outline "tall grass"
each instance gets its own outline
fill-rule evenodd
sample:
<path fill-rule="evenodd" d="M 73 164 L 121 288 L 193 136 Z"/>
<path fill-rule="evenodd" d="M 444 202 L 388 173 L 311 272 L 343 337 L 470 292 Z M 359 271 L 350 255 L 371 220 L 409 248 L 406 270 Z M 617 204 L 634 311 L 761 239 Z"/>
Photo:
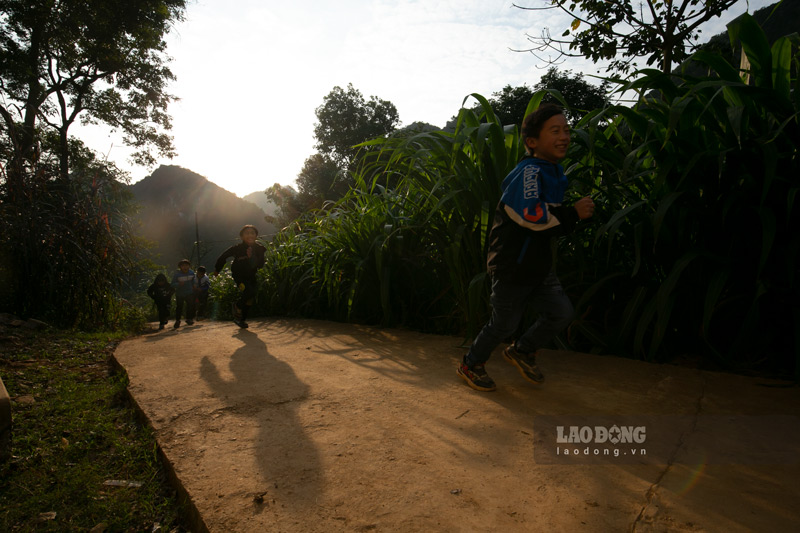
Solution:
<path fill-rule="evenodd" d="M 705 352 L 727 367 L 753 367 L 769 358 L 773 366 L 787 371 L 798 358 L 798 312 L 793 300 L 798 294 L 799 215 L 795 199 L 800 183 L 797 73 L 798 35 L 781 38 L 770 47 L 763 32 L 751 17 L 742 17 L 729 28 L 733 45 L 740 39 L 752 67 L 744 74 L 716 54 L 701 51 L 692 58 L 707 67 L 708 76 L 670 75 L 648 69 L 623 89 L 639 91 L 640 102 L 632 108 L 616 107 L 586 116 L 573 145 L 571 177 L 594 189 L 603 206 L 602 223 L 593 240 L 591 266 L 580 256 L 582 268 L 589 282 L 578 311 L 586 317 L 575 326 L 596 349 L 634 354 L 653 361 L 676 353 Z M 612 124 L 603 130 L 595 125 L 600 117 L 612 117 Z"/>
<path fill-rule="evenodd" d="M 785 37 L 769 47 L 761 29 L 746 15 L 731 27 L 732 42 L 742 42 L 752 67 L 744 73 L 717 55 L 703 51 L 692 58 L 706 67 L 707 76 L 669 75 L 646 69 L 621 89 L 639 92 L 640 102 L 632 107 L 616 106 L 590 112 L 573 130 L 573 143 L 565 163 L 572 185 L 567 202 L 590 193 L 598 204 L 593 231 L 579 232 L 560 240 L 558 274 L 577 303 L 578 316 L 565 340 L 571 348 L 659 360 L 682 354 L 698 354 L 731 368 L 756 367 L 765 361 L 782 373 L 798 367 L 800 316 L 797 305 L 799 232 L 797 194 L 800 183 L 798 156 L 798 36 Z M 488 316 L 488 282 L 485 272 L 487 239 L 502 180 L 523 154 L 517 126 L 500 124 L 485 97 L 471 94 L 480 104 L 476 111 L 461 109 L 455 133 L 433 132 L 371 140 L 355 174 L 356 185 L 341 201 L 309 214 L 281 232 L 271 244 L 258 304 L 265 313 L 406 326 L 427 331 L 473 335 Z M 543 91 L 533 97 L 528 111 L 538 108 Z"/>
<path fill-rule="evenodd" d="M 486 314 L 485 250 L 492 212 L 498 200 L 500 181 L 514 166 L 522 153 L 516 126 L 503 127 L 482 95 L 471 95 L 480 102 L 482 113 L 462 109 L 456 133 L 430 132 L 407 137 L 374 140 L 356 175 L 356 185 L 342 200 L 297 222 L 274 239 L 259 300 L 265 312 L 300 314 L 340 320 L 349 320 L 391 325 L 404 325 L 430 331 L 451 332 L 475 329 Z"/>

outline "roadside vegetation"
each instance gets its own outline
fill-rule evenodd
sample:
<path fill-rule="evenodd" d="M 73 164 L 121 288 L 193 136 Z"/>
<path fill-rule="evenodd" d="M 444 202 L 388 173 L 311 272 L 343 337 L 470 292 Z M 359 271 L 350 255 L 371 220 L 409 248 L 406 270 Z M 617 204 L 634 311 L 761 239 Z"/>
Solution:
<path fill-rule="evenodd" d="M 354 88 L 335 88 L 318 109 L 317 153 L 308 159 L 298 179 L 299 193 L 274 185 L 267 193 L 281 208 L 282 231 L 275 237 L 261 272 L 257 311 L 264 315 L 298 316 L 384 325 L 471 338 L 489 316 L 489 281 L 485 273 L 487 239 L 502 180 L 523 154 L 517 127 L 524 114 L 548 99 L 562 103 L 574 119 L 572 145 L 564 163 L 573 184 L 567 202 L 589 193 L 599 208 L 586 230 L 561 240 L 557 271 L 577 309 L 577 320 L 558 341 L 562 348 L 662 362 L 688 356 L 710 367 L 742 372 L 757 371 L 800 380 L 800 197 L 800 80 L 800 38 L 796 32 L 770 41 L 751 15 L 730 24 L 730 54 L 709 50 L 698 52 L 677 72 L 670 66 L 682 56 L 655 46 L 647 64 L 660 57 L 661 68 L 630 71 L 627 62 L 601 86 L 636 96 L 633 106 L 610 105 L 604 95 L 592 94 L 581 80 L 549 71 L 546 85 L 529 93 L 508 87 L 494 99 L 473 94 L 444 130 L 422 123 L 399 129 L 395 106 L 374 96 L 367 100 Z M 91 12 L 53 7 L 76 4 L 8 0 L 0 34 L 10 53 L 0 72 L 0 310 L 40 319 L 64 330 L 41 333 L 0 328 L 0 374 L 14 399 L 13 457 L 0 466 L 0 531 L 181 531 L 183 512 L 166 480 L 153 435 L 127 402 L 125 376 L 109 366 L 109 355 L 123 335 L 80 331 L 138 331 L 152 310 L 141 285 L 161 268 L 145 260 L 146 246 L 130 222 L 136 210 L 123 173 L 68 135 L 79 114 L 123 129 L 145 163 L 173 152 L 166 109 L 173 97 L 164 91 L 170 79 L 164 35 L 185 10 L 184 0 L 112 2 L 120 8 Z M 237 290 L 226 269 L 211 288 L 219 319 L 226 317 Z M 341 109 L 351 109 L 361 119 L 350 129 L 332 127 L 345 121 Z M 609 55 L 619 46 L 610 42 L 598 50 Z M 661 9 L 672 10 L 672 3 L 655 3 Z M 53 77 L 53 64 L 66 70 Z"/>
<path fill-rule="evenodd" d="M 182 508 L 161 464 L 153 432 L 137 418 L 137 414 L 128 401 L 126 376 L 110 366 L 109 357 L 122 336 L 118 334 L 90 334 L 60 331 L 36 332 L 19 328 L 11 329 L 0 327 L 0 374 L 13 399 L 13 432 L 12 457 L 0 466 L 0 531 L 13 532 L 44 531 L 146 531 L 151 532 L 186 531 Z"/>
<path fill-rule="evenodd" d="M 714 51 L 698 51 L 682 71 L 666 74 L 654 68 L 635 72 L 629 80 L 615 79 L 620 91 L 637 94 L 634 106 L 610 106 L 586 111 L 573 128 L 573 143 L 564 164 L 572 180 L 571 197 L 592 195 L 599 207 L 589 228 L 562 240 L 558 272 L 577 307 L 578 319 L 560 341 L 562 347 L 662 362 L 688 356 L 710 367 L 740 372 L 758 370 L 797 378 L 800 370 L 800 318 L 793 303 L 798 296 L 798 234 L 793 228 L 800 227 L 798 138 L 800 41 L 795 33 L 771 43 L 753 18 L 747 14 L 730 25 L 731 45 L 737 53 L 735 62 Z M 351 188 L 342 198 L 296 219 L 272 241 L 259 298 L 260 312 L 407 327 L 438 333 L 473 335 L 487 318 L 489 285 L 484 266 L 492 212 L 500 196 L 500 183 L 522 154 L 517 125 L 501 122 L 488 99 L 472 94 L 478 105 L 461 109 L 454 132 L 426 131 L 406 136 L 386 136 L 363 143 Z M 529 110 L 548 97 L 573 108 L 558 90 L 542 90 L 531 96 Z M 742 47 L 750 64 L 744 71 L 738 67 Z"/>

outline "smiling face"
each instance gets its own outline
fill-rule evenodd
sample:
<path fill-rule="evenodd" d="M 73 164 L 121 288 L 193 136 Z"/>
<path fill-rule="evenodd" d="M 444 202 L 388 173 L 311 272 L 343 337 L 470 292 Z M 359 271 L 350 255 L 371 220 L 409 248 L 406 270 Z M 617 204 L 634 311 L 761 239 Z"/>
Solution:
<path fill-rule="evenodd" d="M 249 246 L 254 244 L 256 240 L 257 234 L 255 230 L 251 228 L 245 228 L 241 233 L 241 237 L 243 242 Z"/>
<path fill-rule="evenodd" d="M 528 137 L 525 139 L 526 145 L 531 154 L 538 158 L 556 163 L 565 157 L 568 148 L 570 143 L 570 129 L 565 116 L 562 114 L 558 114 L 549 118 L 543 125 L 539 133 L 538 137 Z"/>

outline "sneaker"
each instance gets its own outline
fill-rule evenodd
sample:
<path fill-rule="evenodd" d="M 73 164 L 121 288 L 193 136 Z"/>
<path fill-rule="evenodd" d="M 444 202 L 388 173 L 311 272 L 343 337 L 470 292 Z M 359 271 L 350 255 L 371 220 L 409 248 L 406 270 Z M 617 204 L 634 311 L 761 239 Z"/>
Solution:
<path fill-rule="evenodd" d="M 476 365 L 470 368 L 463 360 L 457 369 L 457 374 L 466 381 L 469 386 L 476 390 L 483 391 L 492 391 L 496 390 L 496 386 L 493 380 L 487 373 L 485 369 L 485 365 Z"/>
<path fill-rule="evenodd" d="M 194 320 L 187 320 L 186 323 L 190 326 L 194 324 Z"/>
<path fill-rule="evenodd" d="M 165 327 L 165 323 L 160 323 L 159 326 L 158 331 L 159 329 L 159 331 L 164 329 Z"/>
<path fill-rule="evenodd" d="M 539 383 L 543 382 L 545 378 L 537 366 L 534 354 L 523 354 L 517 351 L 514 345 L 510 345 L 504 349 L 503 354 L 505 359 L 516 367 L 520 372 L 524 378 L 533 383 Z"/>
<path fill-rule="evenodd" d="M 243 320 L 240 318 L 235 318 L 233 321 L 236 325 L 240 327 L 245 329 L 249 327 L 247 323 Z"/>
<path fill-rule="evenodd" d="M 180 327 L 182 321 L 178 320 L 174 323 L 173 329 L 176 329 Z"/>

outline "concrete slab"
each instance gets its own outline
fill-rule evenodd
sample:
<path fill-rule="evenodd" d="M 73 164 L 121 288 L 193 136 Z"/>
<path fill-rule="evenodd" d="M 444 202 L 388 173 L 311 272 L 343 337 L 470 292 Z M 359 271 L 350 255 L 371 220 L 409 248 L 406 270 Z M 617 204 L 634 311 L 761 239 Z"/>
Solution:
<path fill-rule="evenodd" d="M 154 428 L 161 449 L 198 513 L 198 528 L 213 531 L 656 531 L 790 531 L 800 523 L 800 389 L 773 381 L 568 352 L 545 352 L 539 363 L 548 380 L 541 386 L 529 384 L 497 352 L 486 368 L 498 384 L 496 393 L 473 392 L 455 374 L 456 363 L 465 351 L 459 338 L 307 320 L 253 320 L 250 330 L 240 330 L 230 323 L 200 322 L 194 326 L 145 335 L 121 343 L 114 356 L 130 377 L 130 393 Z M 544 429 L 552 420 L 596 426 L 625 425 L 632 420 L 647 428 L 646 455 L 606 457 L 592 464 L 580 456 L 567 459 L 542 456 L 542 450 L 563 445 Z"/>

